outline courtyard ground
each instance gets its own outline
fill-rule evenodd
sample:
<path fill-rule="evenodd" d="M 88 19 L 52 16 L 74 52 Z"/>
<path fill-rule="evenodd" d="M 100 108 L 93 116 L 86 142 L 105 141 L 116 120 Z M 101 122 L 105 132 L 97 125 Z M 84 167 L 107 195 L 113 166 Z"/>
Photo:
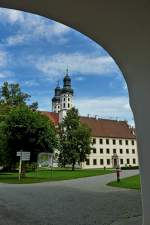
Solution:
<path fill-rule="evenodd" d="M 35 184 L 0 184 L 0 224 L 3 225 L 67 225 L 141 225 L 141 208 L 140 191 L 134 190 L 122 189 L 106 186 L 107 183 L 115 179 L 115 174 L 106 175 L 77 179 L 73 180 L 59 181 Z M 122 174 L 123 177 L 135 175 L 139 172 L 137 171 L 123 171 Z"/>

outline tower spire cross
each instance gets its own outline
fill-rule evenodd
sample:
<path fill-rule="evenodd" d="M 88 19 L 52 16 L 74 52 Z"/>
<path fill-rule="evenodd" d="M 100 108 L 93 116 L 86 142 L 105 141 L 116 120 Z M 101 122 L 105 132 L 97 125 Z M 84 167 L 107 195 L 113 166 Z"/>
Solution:
<path fill-rule="evenodd" d="M 66 71 L 66 75 L 68 75 L 69 70 L 67 65 Z"/>

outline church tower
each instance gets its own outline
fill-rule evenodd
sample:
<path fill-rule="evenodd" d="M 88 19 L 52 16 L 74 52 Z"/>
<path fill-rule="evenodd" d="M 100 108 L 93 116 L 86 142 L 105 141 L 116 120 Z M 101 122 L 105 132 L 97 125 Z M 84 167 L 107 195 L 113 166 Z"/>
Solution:
<path fill-rule="evenodd" d="M 60 97 L 61 89 L 59 85 L 59 83 L 58 81 L 57 87 L 55 89 L 55 94 L 53 98 L 52 99 L 52 111 L 58 113 L 59 113 L 60 109 L 61 109 L 60 106 Z"/>
<path fill-rule="evenodd" d="M 59 123 L 61 123 L 63 119 L 66 115 L 67 111 L 68 110 L 72 108 L 72 102 L 73 94 L 73 90 L 71 86 L 71 79 L 69 75 L 68 74 L 68 70 L 67 68 L 66 74 L 63 80 L 63 88 L 61 89 L 60 96 L 60 104 L 59 119 Z"/>

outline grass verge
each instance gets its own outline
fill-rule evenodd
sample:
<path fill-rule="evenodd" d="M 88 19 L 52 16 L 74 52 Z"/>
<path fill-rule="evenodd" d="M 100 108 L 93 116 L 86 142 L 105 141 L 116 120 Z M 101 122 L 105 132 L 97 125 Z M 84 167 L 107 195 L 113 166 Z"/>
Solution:
<path fill-rule="evenodd" d="M 0 173 L 0 183 L 17 184 L 23 184 L 36 183 L 54 181 L 67 180 L 81 178 L 86 177 L 97 176 L 106 174 L 113 173 L 113 170 L 94 169 L 85 169 L 87 170 L 81 169 L 83 170 L 78 169 L 74 171 L 62 169 L 54 169 L 51 173 L 51 170 L 39 170 L 35 172 L 28 172 L 26 173 L 26 177 L 21 179 L 21 181 L 18 180 L 18 173 Z"/>
<path fill-rule="evenodd" d="M 126 178 L 120 179 L 122 180 L 118 183 L 117 181 L 113 181 L 107 184 L 107 185 L 115 187 L 124 188 L 133 189 L 140 190 L 140 176 L 138 175 L 134 176 L 133 176 Z"/>

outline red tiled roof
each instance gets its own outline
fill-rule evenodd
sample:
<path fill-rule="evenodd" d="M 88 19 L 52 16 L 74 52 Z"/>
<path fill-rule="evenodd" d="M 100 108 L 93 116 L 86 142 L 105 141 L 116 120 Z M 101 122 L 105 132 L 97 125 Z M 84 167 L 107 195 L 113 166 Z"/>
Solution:
<path fill-rule="evenodd" d="M 136 138 L 132 130 L 129 126 L 126 121 L 120 121 L 104 119 L 98 119 L 86 117 L 80 117 L 80 119 L 81 123 L 86 124 L 90 129 L 91 127 L 92 136 L 95 137 L 102 137 L 119 138 L 134 139 Z"/>
<path fill-rule="evenodd" d="M 133 128 L 130 128 L 126 121 L 120 121 L 104 119 L 97 119 L 89 117 L 80 117 L 80 122 L 88 126 L 91 130 L 92 137 L 103 137 L 118 138 L 135 139 L 136 137 L 133 131 Z M 50 112 L 42 111 L 42 114 L 46 115 L 55 125 L 58 125 L 59 123 L 59 114 L 54 112 Z"/>
<path fill-rule="evenodd" d="M 52 112 L 42 111 L 41 113 L 47 116 L 54 124 L 54 125 L 58 125 L 59 121 L 59 117 L 58 113 Z"/>

